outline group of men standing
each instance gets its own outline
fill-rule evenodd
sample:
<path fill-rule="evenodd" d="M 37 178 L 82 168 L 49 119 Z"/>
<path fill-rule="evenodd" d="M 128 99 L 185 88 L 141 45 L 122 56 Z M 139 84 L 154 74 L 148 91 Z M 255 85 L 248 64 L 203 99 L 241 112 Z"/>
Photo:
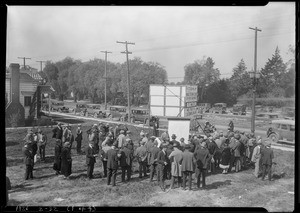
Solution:
<path fill-rule="evenodd" d="M 229 131 L 225 134 L 216 131 L 209 133 L 205 136 L 198 135 L 190 136 L 189 140 L 185 143 L 183 137 L 178 142 L 174 133 L 170 139 L 168 131 L 163 132 L 161 137 L 151 136 L 142 131 L 138 142 L 135 149 L 131 134 L 126 125 L 122 127 L 118 124 L 114 129 L 107 124 L 99 123 L 92 126 L 87 132 L 88 146 L 85 147 L 84 154 L 86 155 L 87 175 L 87 179 L 93 179 L 94 167 L 96 162 L 96 158 L 99 156 L 102 163 L 104 178 L 107 178 L 107 184 L 115 187 L 117 171 L 120 166 L 122 172 L 121 182 L 131 181 L 133 159 L 136 159 L 139 165 L 139 178 L 148 177 L 148 172 L 150 176 L 149 182 L 152 182 L 156 173 L 158 183 L 162 190 L 165 191 L 165 179 L 171 180 L 171 188 L 175 188 L 175 182 L 185 190 L 188 181 L 188 189 L 192 190 L 192 176 L 194 172 L 198 189 L 202 183 L 202 188 L 206 188 L 206 177 L 208 173 L 215 173 L 217 168 L 223 169 L 223 174 L 229 173 L 234 166 L 236 172 L 238 172 L 250 164 L 255 164 L 254 176 L 258 177 L 260 168 L 262 168 L 262 179 L 267 172 L 270 181 L 272 161 L 274 157 L 270 142 L 265 140 L 263 147 L 261 137 L 256 137 L 252 134 L 236 131 Z M 83 133 L 79 123 L 76 133 L 76 137 L 73 136 L 70 124 L 63 128 L 61 123 L 59 123 L 53 130 L 53 137 L 55 140 L 55 152 L 53 168 L 57 174 L 63 174 L 65 179 L 68 179 L 72 172 L 72 165 L 71 150 L 73 142 L 77 141 L 77 154 L 83 154 L 81 147 L 81 143 L 83 139 Z M 45 148 L 47 139 L 40 129 L 39 129 L 35 137 L 31 129 L 25 137 L 25 144 L 23 151 L 25 158 L 26 168 L 25 179 L 33 178 L 32 173 L 34 162 L 34 157 L 37 151 L 40 151 L 41 159 L 45 159 Z M 35 148 L 35 143 L 40 145 Z"/>

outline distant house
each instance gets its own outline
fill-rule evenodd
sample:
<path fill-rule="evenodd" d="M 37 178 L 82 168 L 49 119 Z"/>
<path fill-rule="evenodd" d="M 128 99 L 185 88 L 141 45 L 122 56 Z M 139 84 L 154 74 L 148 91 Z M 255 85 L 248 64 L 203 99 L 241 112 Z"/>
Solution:
<path fill-rule="evenodd" d="M 54 91 L 51 86 L 42 86 L 43 79 L 41 77 L 37 72 L 30 70 L 25 70 L 19 69 L 19 64 L 11 64 L 10 70 L 6 75 L 5 90 L 7 102 L 6 107 L 6 118 L 9 118 L 16 110 L 20 112 L 22 118 L 26 119 L 29 115 L 33 116 L 37 119 L 40 108 L 39 103 L 40 101 L 41 93 L 50 93 Z M 24 110 L 24 115 L 22 114 Z"/>

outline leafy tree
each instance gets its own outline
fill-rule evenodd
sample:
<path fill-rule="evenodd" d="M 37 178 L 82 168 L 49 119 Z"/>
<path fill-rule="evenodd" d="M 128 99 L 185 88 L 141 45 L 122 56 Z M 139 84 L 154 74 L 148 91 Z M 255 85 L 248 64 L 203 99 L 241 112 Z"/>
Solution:
<path fill-rule="evenodd" d="M 185 65 L 184 70 L 185 71 L 184 82 L 185 84 L 198 85 L 198 93 L 199 95 L 198 100 L 202 101 L 206 85 L 209 85 L 213 83 L 218 81 L 220 78 L 220 73 L 218 69 L 214 67 L 214 63 L 215 64 L 212 58 L 208 57 L 209 58 L 203 57 L 203 59 L 194 61 L 194 63 L 189 64 Z"/>
<path fill-rule="evenodd" d="M 279 50 L 277 46 L 274 54 L 273 54 L 271 59 L 268 59 L 268 61 L 265 66 L 261 71 L 261 77 L 260 82 L 258 85 L 258 90 L 261 96 L 262 91 L 263 92 L 265 93 L 272 92 L 273 88 L 282 86 L 282 80 L 284 77 L 285 72 L 286 74 L 286 66 L 283 62 L 282 58 L 281 58 Z"/>
<path fill-rule="evenodd" d="M 235 98 L 236 98 L 248 92 L 248 90 L 252 88 L 252 80 L 250 77 L 249 73 L 247 72 L 247 68 L 243 59 L 241 59 L 241 60 L 235 68 L 233 68 L 233 74 L 230 79 L 230 86 L 231 95 Z"/>

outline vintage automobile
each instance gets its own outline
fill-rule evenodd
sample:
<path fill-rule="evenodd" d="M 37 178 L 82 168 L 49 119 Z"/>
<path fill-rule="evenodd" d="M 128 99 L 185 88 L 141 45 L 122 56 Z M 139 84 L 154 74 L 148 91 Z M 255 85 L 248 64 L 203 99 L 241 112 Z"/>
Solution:
<path fill-rule="evenodd" d="M 237 104 L 233 105 L 233 108 L 232 113 L 235 115 L 246 115 L 246 105 L 240 104 Z"/>
<path fill-rule="evenodd" d="M 125 106 L 119 106 L 113 105 L 115 106 L 110 106 L 109 111 L 109 117 L 111 120 L 124 121 L 125 121 L 126 114 L 127 110 L 127 107 Z"/>
<path fill-rule="evenodd" d="M 75 115 L 78 113 L 82 116 L 86 116 L 87 110 L 87 104 L 76 104 L 76 107 L 73 111 Z"/>
<path fill-rule="evenodd" d="M 275 143 L 282 142 L 295 144 L 295 120 L 291 120 L 283 119 L 281 120 L 273 120 L 272 123 L 272 127 L 269 128 L 267 132 L 267 137 L 273 141 Z"/>
<path fill-rule="evenodd" d="M 64 106 L 64 102 L 62 101 L 51 100 L 51 106 L 50 110 L 53 111 L 55 111 L 67 113 L 69 112 L 69 108 Z"/>
<path fill-rule="evenodd" d="M 136 122 L 140 122 L 146 125 L 149 125 L 149 117 L 150 117 L 150 126 L 153 126 L 156 118 L 154 116 L 149 116 L 149 109 L 148 108 L 140 107 L 138 108 L 132 108 L 131 111 L 131 122 L 135 123 Z M 125 119 L 126 122 L 127 120 L 128 114 Z"/>
<path fill-rule="evenodd" d="M 226 103 L 215 103 L 211 109 L 210 110 L 211 113 L 225 114 L 226 113 L 227 105 Z"/>
<path fill-rule="evenodd" d="M 87 111 L 85 115 L 86 116 L 94 116 L 92 117 L 96 118 L 100 116 L 101 118 L 100 112 L 102 115 L 101 106 L 100 104 L 88 104 L 86 105 L 87 107 Z"/>

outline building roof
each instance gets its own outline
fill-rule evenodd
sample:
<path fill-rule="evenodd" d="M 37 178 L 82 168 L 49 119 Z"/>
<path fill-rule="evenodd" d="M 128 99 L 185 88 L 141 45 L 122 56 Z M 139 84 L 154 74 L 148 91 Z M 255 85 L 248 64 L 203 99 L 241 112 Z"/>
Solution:
<path fill-rule="evenodd" d="M 26 73 L 21 73 L 20 71 L 20 80 L 24 81 L 28 81 L 33 82 L 38 81 L 36 80 L 30 76 L 30 75 Z M 6 79 L 11 78 L 11 73 L 6 73 Z"/>

